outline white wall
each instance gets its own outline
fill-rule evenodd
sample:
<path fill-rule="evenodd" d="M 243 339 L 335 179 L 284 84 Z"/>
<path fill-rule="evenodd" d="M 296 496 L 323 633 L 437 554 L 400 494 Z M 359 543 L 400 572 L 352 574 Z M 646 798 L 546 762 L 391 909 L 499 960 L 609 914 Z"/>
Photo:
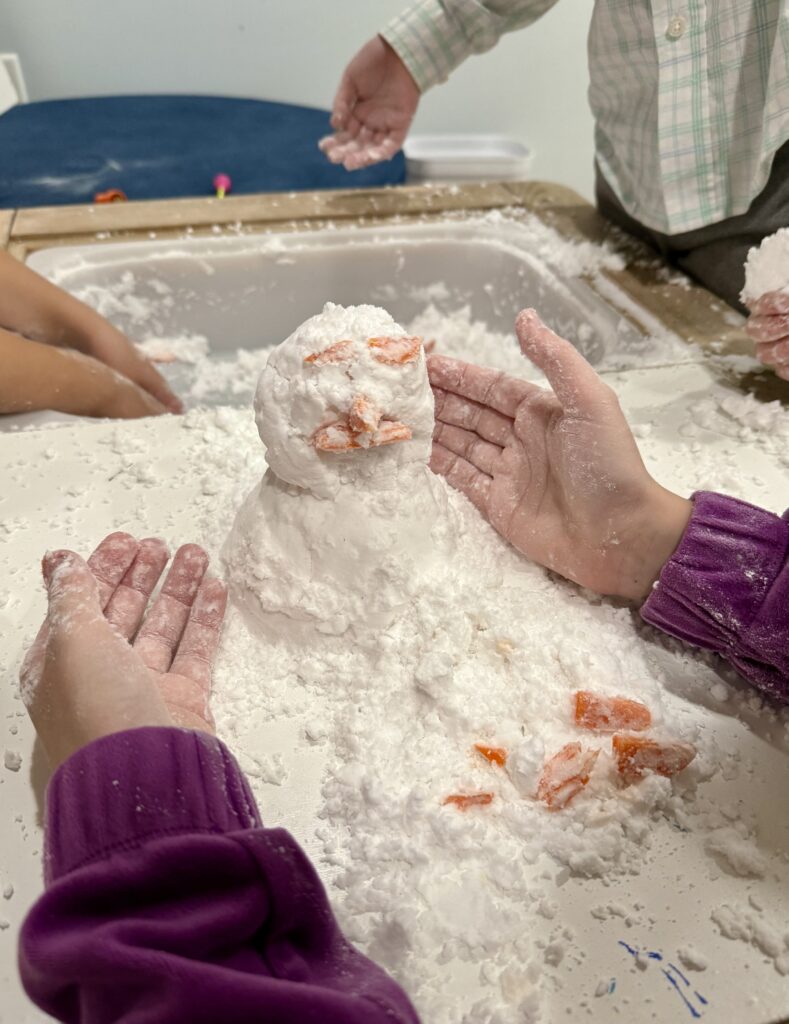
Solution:
<path fill-rule="evenodd" d="M 358 47 L 404 5 L 398 0 L 112 0 L 4 0 L 0 5 L 0 50 L 19 52 L 32 100 L 91 95 L 166 92 L 216 93 L 329 106 L 342 68 Z M 534 150 L 533 176 L 570 185 L 588 197 L 592 194 L 592 122 L 586 102 L 587 77 L 586 36 L 593 0 L 563 0 L 534 26 L 504 39 L 494 51 L 466 62 L 447 84 L 425 95 L 414 127 L 418 131 L 479 131 L 511 134 L 522 138 Z"/>

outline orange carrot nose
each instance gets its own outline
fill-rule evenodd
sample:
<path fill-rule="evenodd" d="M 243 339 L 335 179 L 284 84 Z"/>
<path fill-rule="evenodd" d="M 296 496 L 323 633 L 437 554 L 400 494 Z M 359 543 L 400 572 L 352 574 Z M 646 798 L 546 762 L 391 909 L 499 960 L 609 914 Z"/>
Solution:
<path fill-rule="evenodd" d="M 360 394 L 354 398 L 349 415 L 349 425 L 356 433 L 371 433 L 377 430 L 382 417 L 382 412 L 371 400 L 364 395 Z"/>

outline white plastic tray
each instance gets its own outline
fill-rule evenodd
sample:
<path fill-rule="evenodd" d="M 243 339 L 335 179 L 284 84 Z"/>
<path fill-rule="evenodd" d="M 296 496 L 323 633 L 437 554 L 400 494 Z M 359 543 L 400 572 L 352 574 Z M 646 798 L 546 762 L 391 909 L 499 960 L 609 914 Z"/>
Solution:
<path fill-rule="evenodd" d="M 492 180 L 512 180 L 524 178 L 527 174 L 531 160 L 530 150 L 518 140 L 500 135 L 448 135 L 412 135 L 407 138 L 404 147 L 408 179 L 413 181 Z"/>
<path fill-rule="evenodd" d="M 277 238 L 200 239 L 53 250 L 37 254 L 33 264 L 68 287 L 111 286 L 131 275 L 130 289 L 112 318 L 137 335 L 144 326 L 146 309 L 164 335 L 202 330 L 219 352 L 256 338 L 260 342 L 276 341 L 329 297 L 343 302 L 378 301 L 406 321 L 430 295 L 450 312 L 463 296 L 492 330 L 503 330 L 518 307 L 532 302 L 564 332 L 584 338 L 584 352 L 602 367 L 634 354 L 651 368 L 608 374 L 636 428 L 648 466 L 667 485 L 686 493 L 725 462 L 741 491 L 765 506 L 779 508 L 786 495 L 786 464 L 754 447 L 736 443 L 738 424 L 733 418 L 727 435 L 702 418 L 691 439 L 682 433 L 695 405 L 722 390 L 704 365 L 665 366 L 670 356 L 657 341 L 637 351 L 638 334 L 580 280 L 562 281 L 529 248 L 529 233 L 515 225 L 464 223 L 282 235 Z M 20 772 L 0 771 L 1 806 L 0 881 L 14 883 L 14 897 L 0 908 L 12 926 L 0 932 L 0 1023 L 37 1024 L 44 1019 L 26 1000 L 15 974 L 14 945 L 24 913 L 40 890 L 40 802 L 47 769 L 13 687 L 18 661 L 44 610 L 38 565 L 43 546 L 69 545 L 87 552 L 102 534 L 118 528 L 204 542 L 217 554 L 204 527 L 217 499 L 201 473 L 212 443 L 202 421 L 166 418 L 122 424 L 71 424 L 0 437 L 0 552 L 0 659 L 6 674 L 0 693 L 1 745 L 22 755 Z M 775 922 L 789 919 L 787 766 L 786 733 L 759 712 L 747 719 L 705 697 L 717 679 L 711 667 L 695 660 L 676 668 L 679 694 L 668 694 L 726 750 L 736 750 L 753 764 L 753 774 L 710 781 L 723 804 L 749 809 L 775 869 L 762 878 L 740 879 L 717 870 L 700 842 L 665 825 L 659 837 L 663 854 L 652 871 L 608 885 L 574 878 L 552 891 L 558 920 L 572 928 L 585 959 L 561 965 L 547 977 L 545 1021 L 566 1019 L 567 1004 L 577 1006 L 578 1019 L 604 1024 L 621 1019 L 637 1024 L 672 1024 L 693 1018 L 653 963 L 640 971 L 620 943 L 672 952 L 687 944 L 701 950 L 710 966 L 692 981 L 705 998 L 704 1024 L 768 1024 L 785 1012 L 787 983 L 755 948 L 722 938 L 708 918 L 711 906 L 753 898 Z M 297 723 L 289 718 L 261 724 L 254 713 L 229 743 L 242 755 L 281 750 L 291 782 L 279 787 L 252 779 L 267 822 L 288 826 L 314 856 L 321 851 L 314 834 L 321 764 L 311 762 Z M 594 917 L 589 909 L 602 902 L 641 907 L 640 923 Z M 259 473 L 260 451 L 250 414 L 249 477 Z M 240 501 L 251 481 L 240 477 L 231 481 Z M 601 980 L 617 977 L 617 987 L 595 996 Z M 689 675 L 694 683 L 693 700 L 684 695 Z M 85 460 L 88 449 L 102 456 Z"/>

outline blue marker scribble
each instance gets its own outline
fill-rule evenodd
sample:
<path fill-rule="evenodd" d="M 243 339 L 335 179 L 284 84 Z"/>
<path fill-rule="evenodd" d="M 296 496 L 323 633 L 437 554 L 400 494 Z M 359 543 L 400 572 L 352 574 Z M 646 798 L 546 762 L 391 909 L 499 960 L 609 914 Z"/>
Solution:
<path fill-rule="evenodd" d="M 671 972 L 661 968 L 661 971 L 685 1004 L 694 1018 L 700 1018 L 701 1014 L 687 998 L 683 991 L 680 989 L 679 984 Z"/>
<path fill-rule="evenodd" d="M 661 966 L 660 970 L 673 989 L 680 997 L 694 1019 L 699 1019 L 702 1015 L 703 1011 L 696 1008 L 681 984 L 686 988 L 691 987 L 688 979 L 680 969 L 674 964 L 668 961 L 668 969 Z M 642 956 L 638 949 L 631 946 L 623 940 L 619 940 L 618 944 L 637 960 L 645 958 L 657 961 L 663 961 L 663 955 L 657 951 L 646 951 Z M 692 994 L 702 1006 L 708 1006 L 708 1000 L 694 989 Z"/>

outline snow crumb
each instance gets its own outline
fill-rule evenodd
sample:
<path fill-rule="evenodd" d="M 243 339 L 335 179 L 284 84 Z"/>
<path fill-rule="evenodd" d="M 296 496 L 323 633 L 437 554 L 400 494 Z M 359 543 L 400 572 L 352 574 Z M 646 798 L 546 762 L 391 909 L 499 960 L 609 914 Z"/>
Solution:
<path fill-rule="evenodd" d="M 265 784 L 280 786 L 287 778 L 289 774 L 282 755 L 278 753 L 253 755 L 242 751 L 237 758 L 241 767 L 245 774 Z"/>
<path fill-rule="evenodd" d="M 779 291 L 789 294 L 789 227 L 784 227 L 764 239 L 759 246 L 750 249 L 745 266 L 745 284 L 740 297 L 744 303 L 752 302 L 768 292 Z"/>
<path fill-rule="evenodd" d="M 4 762 L 5 768 L 13 772 L 17 772 L 20 770 L 22 762 L 22 758 L 19 753 L 10 749 L 6 749 L 4 755 Z"/>
<path fill-rule="evenodd" d="M 208 355 L 209 347 L 208 339 L 202 335 L 192 335 L 186 334 L 176 337 L 151 337 L 135 343 L 137 348 L 144 356 L 153 361 L 167 363 L 175 361 L 192 364 L 197 364 Z"/>
<path fill-rule="evenodd" d="M 752 912 L 741 906 L 721 905 L 712 911 L 710 915 L 724 937 L 753 945 L 771 961 L 780 975 L 789 975 L 789 929 L 784 922 L 783 926 L 773 927 L 765 921 L 763 916 L 757 912 Z"/>
<path fill-rule="evenodd" d="M 691 945 L 686 945 L 677 949 L 677 956 L 682 966 L 691 971 L 702 971 L 706 970 L 708 963 L 707 958 Z"/>
<path fill-rule="evenodd" d="M 707 851 L 717 856 L 718 862 L 731 873 L 740 877 L 763 878 L 768 866 L 765 859 L 751 838 L 742 835 L 734 826 L 726 826 L 715 830 L 706 838 L 705 845 Z"/>

